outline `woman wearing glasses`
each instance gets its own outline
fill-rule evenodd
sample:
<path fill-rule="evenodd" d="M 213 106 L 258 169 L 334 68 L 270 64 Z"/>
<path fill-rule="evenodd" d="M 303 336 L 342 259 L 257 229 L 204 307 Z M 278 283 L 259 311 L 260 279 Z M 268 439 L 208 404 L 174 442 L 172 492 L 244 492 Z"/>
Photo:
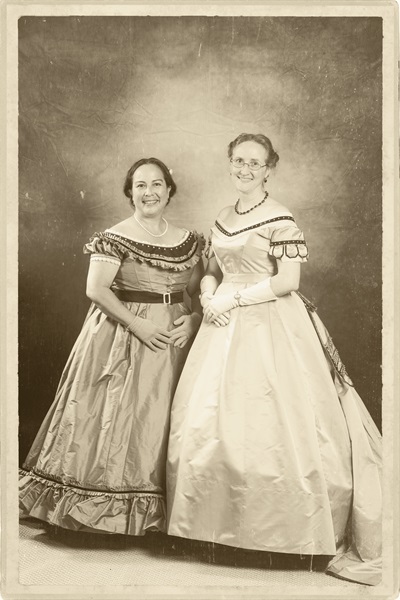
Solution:
<path fill-rule="evenodd" d="M 380 435 L 354 389 L 329 335 L 315 313 L 315 308 L 298 293 L 301 265 L 308 257 L 306 242 L 291 213 L 265 191 L 266 180 L 279 159 L 269 139 L 262 135 L 242 134 L 229 144 L 230 174 L 237 196 L 235 204 L 222 210 L 212 228 L 206 273 L 200 285 L 204 319 L 185 365 L 173 402 L 167 471 L 169 534 L 242 548 L 277 553 L 326 557 L 329 573 L 351 580 L 373 585 L 380 581 Z"/>
<path fill-rule="evenodd" d="M 165 210 L 176 191 L 176 185 L 166 165 L 155 157 L 136 161 L 127 173 L 123 192 L 129 199 L 133 214 L 116 226 L 94 235 L 84 247 L 84 252 L 91 255 L 87 284 L 87 294 L 93 303 L 64 370 L 55 398 L 24 464 L 20 481 L 20 504 L 22 516 L 31 516 L 69 530 L 136 535 L 142 535 L 151 530 L 166 531 L 165 476 L 170 407 L 174 391 L 187 354 L 188 346 L 201 321 L 198 291 L 203 269 L 201 258 L 204 241 L 197 233 L 176 227 L 163 218 Z M 184 289 L 193 299 L 192 314 L 184 302 Z"/>

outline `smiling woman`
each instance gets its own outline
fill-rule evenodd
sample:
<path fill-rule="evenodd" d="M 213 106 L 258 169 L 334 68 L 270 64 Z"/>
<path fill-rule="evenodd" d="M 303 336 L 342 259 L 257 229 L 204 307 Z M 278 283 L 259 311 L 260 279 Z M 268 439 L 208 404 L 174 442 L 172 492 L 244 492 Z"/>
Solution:
<path fill-rule="evenodd" d="M 163 241 L 173 243 L 179 236 L 179 228 L 169 228 L 169 224 L 163 216 L 164 210 L 176 192 L 176 185 L 170 172 L 162 161 L 155 158 L 138 160 L 128 171 L 124 187 L 125 194 L 130 200 L 130 204 L 134 211 L 133 220 L 130 218 L 115 226 L 116 231 L 128 229 L 127 233 L 138 236 L 143 236 L 143 231 L 152 238 L 163 237 Z M 135 221 L 140 228 L 136 226 Z"/>
<path fill-rule="evenodd" d="M 139 160 L 128 171 L 124 188 L 134 210 L 133 215 L 104 232 L 94 234 L 83 250 L 91 255 L 86 291 L 92 305 L 62 375 L 55 399 L 40 429 L 21 471 L 20 486 L 21 515 L 35 517 L 66 529 L 140 535 L 150 530 L 164 531 L 166 527 L 165 486 L 165 470 L 170 404 L 189 346 L 201 320 L 197 290 L 202 273 L 201 255 L 205 240 L 195 232 L 169 225 L 163 215 L 166 207 L 177 188 L 171 174 L 162 161 L 152 158 Z M 192 312 L 184 302 L 184 289 L 192 299 Z"/>
<path fill-rule="evenodd" d="M 201 301 L 204 311 L 204 319 L 183 370 L 173 402 L 167 471 L 169 534 L 268 553 L 320 556 L 326 563 L 328 573 L 360 583 L 376 585 L 381 579 L 381 489 L 380 478 L 381 444 L 380 436 L 351 382 L 328 333 L 316 315 L 314 306 L 298 292 L 301 264 L 307 261 L 308 251 L 304 236 L 288 208 L 268 196 L 264 187 L 270 171 L 279 159 L 269 139 L 262 135 L 242 134 L 229 145 L 230 175 L 239 200 L 221 211 L 211 231 L 206 274 L 201 283 Z"/>
<path fill-rule="evenodd" d="M 232 142 L 228 145 L 228 154 L 232 168 L 231 174 L 235 179 L 235 183 L 238 191 L 243 193 L 242 198 L 238 199 L 234 210 L 239 214 L 245 214 L 253 210 L 258 206 L 254 205 L 254 199 L 263 187 L 263 183 L 267 182 L 270 170 L 275 167 L 279 159 L 278 155 L 275 151 L 270 140 L 265 136 L 258 134 L 241 134 Z M 252 206 L 243 212 L 239 212 L 239 203 L 246 203 Z M 268 192 L 265 192 L 264 198 L 258 203 L 262 205 L 268 196 Z"/>

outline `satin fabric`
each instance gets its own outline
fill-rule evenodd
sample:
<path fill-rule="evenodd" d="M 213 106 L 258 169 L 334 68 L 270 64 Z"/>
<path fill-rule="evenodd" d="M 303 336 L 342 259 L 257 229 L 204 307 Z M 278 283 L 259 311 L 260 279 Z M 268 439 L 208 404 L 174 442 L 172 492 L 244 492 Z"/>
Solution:
<path fill-rule="evenodd" d="M 140 535 L 149 529 L 166 530 L 165 486 L 165 469 L 171 400 L 188 351 L 188 345 L 182 349 L 169 345 L 166 350 L 154 352 L 93 304 L 63 372 L 54 401 L 40 429 L 24 464 L 20 481 L 20 504 L 22 516 L 32 516 L 68 529 Z M 191 259 L 183 257 L 179 267 L 164 261 L 162 269 L 158 264 L 164 249 L 157 248 L 157 260 L 139 261 L 129 254 L 123 257 L 114 243 L 99 237 L 85 247 L 96 259 L 121 262 L 114 284 L 121 289 L 159 292 L 184 290 L 201 255 L 201 246 Z M 184 302 L 171 305 L 123 302 L 133 315 L 147 318 L 169 330 L 173 328 L 173 321 L 190 312 Z M 153 250 L 147 246 L 149 257 Z"/>
<path fill-rule="evenodd" d="M 332 574 L 365 584 L 376 584 L 380 581 L 381 505 L 379 464 L 381 451 L 380 436 L 355 390 L 338 375 L 323 342 L 329 337 L 317 315 L 312 320 L 303 302 L 295 292 L 273 301 L 232 309 L 229 325 L 219 328 L 203 321 L 187 360 L 173 401 L 167 470 L 169 534 L 261 551 L 334 556 L 327 570 Z M 276 258 L 304 262 L 307 254 L 295 242 L 304 239 L 295 224 L 281 220 L 236 233 L 222 223 L 212 229 L 210 255 L 215 255 L 224 276 L 217 295 L 243 289 L 274 274 L 276 270 Z"/>

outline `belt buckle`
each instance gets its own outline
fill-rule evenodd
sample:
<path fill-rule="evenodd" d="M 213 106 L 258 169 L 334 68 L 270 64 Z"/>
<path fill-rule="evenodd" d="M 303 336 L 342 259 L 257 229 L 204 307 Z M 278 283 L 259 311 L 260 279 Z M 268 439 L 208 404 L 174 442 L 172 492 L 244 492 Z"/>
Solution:
<path fill-rule="evenodd" d="M 163 294 L 163 303 L 166 304 L 171 304 L 171 294 L 170 292 L 166 292 L 164 293 Z"/>

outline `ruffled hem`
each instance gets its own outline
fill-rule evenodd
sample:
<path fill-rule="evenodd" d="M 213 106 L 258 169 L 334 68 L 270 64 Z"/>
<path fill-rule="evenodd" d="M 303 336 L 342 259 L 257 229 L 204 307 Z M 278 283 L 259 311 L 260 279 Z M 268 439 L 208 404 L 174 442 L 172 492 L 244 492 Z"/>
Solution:
<path fill-rule="evenodd" d="M 69 530 L 141 536 L 148 531 L 166 531 L 166 509 L 164 497 L 160 493 L 144 492 L 108 492 L 85 490 L 62 484 L 21 469 L 20 474 L 20 518 L 32 517 Z"/>
<path fill-rule="evenodd" d="M 140 263 L 146 262 L 154 266 L 159 267 L 166 270 L 174 271 L 178 272 L 187 270 L 195 266 L 199 261 L 201 257 L 201 253 L 195 255 L 188 259 L 183 263 L 179 264 L 167 262 L 153 258 L 147 257 L 142 257 L 135 255 L 129 256 Z"/>

